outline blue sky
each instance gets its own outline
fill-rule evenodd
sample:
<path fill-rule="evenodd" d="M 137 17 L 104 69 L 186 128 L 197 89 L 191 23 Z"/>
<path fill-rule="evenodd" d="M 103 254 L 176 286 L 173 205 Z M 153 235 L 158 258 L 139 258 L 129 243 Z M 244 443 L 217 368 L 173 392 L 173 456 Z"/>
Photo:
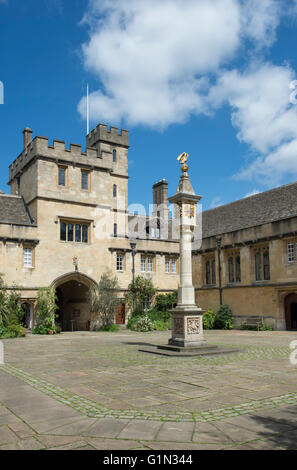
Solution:
<path fill-rule="evenodd" d="M 296 46 L 297 1 L 291 0 L 235 0 L 128 0 L 25 0 L 0 0 L 0 80 L 4 85 L 4 104 L 0 106 L 1 135 L 0 156 L 0 189 L 7 193 L 8 165 L 21 153 L 23 128 L 30 125 L 34 134 L 81 144 L 85 146 L 84 94 L 87 82 L 90 88 L 91 128 L 102 122 L 130 130 L 129 202 L 148 205 L 151 201 L 152 184 L 162 178 L 168 179 L 170 196 L 175 192 L 179 175 L 176 157 L 184 151 L 190 154 L 190 175 L 195 191 L 202 195 L 204 209 L 241 198 L 256 191 L 262 191 L 297 180 L 297 107 L 294 91 L 297 67 Z"/>

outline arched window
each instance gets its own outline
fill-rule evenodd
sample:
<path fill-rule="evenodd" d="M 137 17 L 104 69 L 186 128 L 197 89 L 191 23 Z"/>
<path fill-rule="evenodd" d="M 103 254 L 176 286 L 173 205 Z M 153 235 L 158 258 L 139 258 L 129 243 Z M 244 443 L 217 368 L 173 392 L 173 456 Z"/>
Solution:
<path fill-rule="evenodd" d="M 210 261 L 207 261 L 206 264 L 206 283 L 207 285 L 211 284 L 210 269 Z"/>
<path fill-rule="evenodd" d="M 264 276 L 264 280 L 270 280 L 270 269 L 269 252 L 267 251 L 266 250 L 263 254 L 263 260 Z"/>
<path fill-rule="evenodd" d="M 216 283 L 216 265 L 215 258 L 213 258 L 212 261 L 212 284 L 215 285 Z"/>
<path fill-rule="evenodd" d="M 117 160 L 117 153 L 116 149 L 113 149 L 113 162 L 116 162 Z"/>
<path fill-rule="evenodd" d="M 234 266 L 233 257 L 231 257 L 228 259 L 228 263 L 229 279 L 229 283 L 234 283 Z"/>
<path fill-rule="evenodd" d="M 255 256 L 255 271 L 256 281 L 262 280 L 261 259 L 261 255 L 258 251 Z"/>
<path fill-rule="evenodd" d="M 113 197 L 117 197 L 117 185 L 114 184 L 113 187 Z"/>
<path fill-rule="evenodd" d="M 235 262 L 236 260 L 236 282 L 240 283 L 241 281 L 241 269 L 240 260 L 240 256 L 237 256 Z"/>

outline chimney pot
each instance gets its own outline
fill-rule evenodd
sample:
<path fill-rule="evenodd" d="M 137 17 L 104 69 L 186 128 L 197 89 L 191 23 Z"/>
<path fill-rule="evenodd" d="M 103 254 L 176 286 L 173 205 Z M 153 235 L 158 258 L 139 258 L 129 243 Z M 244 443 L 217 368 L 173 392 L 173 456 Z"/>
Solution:
<path fill-rule="evenodd" d="M 23 131 L 23 148 L 26 149 L 28 145 L 32 142 L 32 137 L 33 131 L 28 127 L 26 127 Z"/>

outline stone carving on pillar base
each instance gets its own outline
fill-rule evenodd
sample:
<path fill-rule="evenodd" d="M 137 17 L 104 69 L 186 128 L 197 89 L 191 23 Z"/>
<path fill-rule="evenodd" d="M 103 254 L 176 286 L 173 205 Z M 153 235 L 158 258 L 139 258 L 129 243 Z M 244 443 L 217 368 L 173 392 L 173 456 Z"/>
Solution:
<path fill-rule="evenodd" d="M 183 334 L 183 329 L 184 325 L 183 322 L 183 318 L 175 318 L 173 324 L 174 335 L 175 334 Z"/>
<path fill-rule="evenodd" d="M 200 332 L 200 319 L 198 318 L 188 318 L 187 321 L 187 334 L 190 335 L 195 334 L 199 334 Z"/>

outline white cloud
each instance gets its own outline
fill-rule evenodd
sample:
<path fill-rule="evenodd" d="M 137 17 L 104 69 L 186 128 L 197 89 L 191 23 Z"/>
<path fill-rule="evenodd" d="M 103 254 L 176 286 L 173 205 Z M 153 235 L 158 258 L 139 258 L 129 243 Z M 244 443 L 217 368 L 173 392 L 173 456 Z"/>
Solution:
<path fill-rule="evenodd" d="M 244 196 L 244 198 L 246 198 L 260 193 L 261 192 L 257 189 L 254 189 L 254 190 Z"/>
<path fill-rule="evenodd" d="M 221 66 L 228 63 L 234 57 L 240 46 L 243 37 L 248 37 L 259 44 L 265 45 L 272 41 L 279 17 L 276 0 L 261 0 L 261 6 L 255 7 L 255 0 L 187 0 L 121 0 L 91 0 L 83 22 L 90 27 L 90 40 L 83 45 L 84 66 L 102 82 L 100 88 L 90 95 L 90 108 L 91 118 L 96 121 L 102 119 L 107 121 L 118 122 L 125 119 L 129 125 L 167 126 L 173 123 L 185 122 L 191 114 L 207 113 L 204 102 L 204 96 L 208 89 L 210 74 L 215 75 Z M 79 112 L 85 117 L 85 98 L 79 104 Z"/>
<path fill-rule="evenodd" d="M 271 45 L 275 39 L 277 28 L 281 19 L 283 6 L 279 0 L 250 0 L 242 2 L 242 19 L 243 25 L 246 35 L 255 41 L 257 48 Z"/>
<path fill-rule="evenodd" d="M 103 121 L 118 125 L 124 120 L 127 126 L 142 125 L 163 129 L 173 123 L 184 123 L 194 114 L 209 114 L 227 102 L 232 110 L 232 124 L 236 128 L 238 139 L 249 145 L 253 159 L 236 177 L 250 179 L 258 178 L 264 184 L 274 184 L 287 173 L 297 174 L 297 166 L 294 156 L 297 140 L 297 107 L 290 104 L 289 84 L 296 76 L 289 66 L 278 66 L 263 62 L 263 51 L 275 41 L 277 28 L 284 14 L 297 12 L 297 0 L 289 3 L 285 10 L 283 0 L 148 0 L 90 0 L 83 22 L 88 27 L 90 36 L 82 48 L 85 68 L 99 80 L 98 88 L 90 95 L 90 116 L 93 121 Z M 229 69 L 240 51 L 240 58 L 246 57 L 245 70 Z M 83 97 L 79 104 L 80 114 L 85 117 L 86 101 Z M 248 61 L 254 65 L 247 66 Z"/>
<path fill-rule="evenodd" d="M 217 196 L 213 198 L 209 206 L 209 209 L 212 209 L 220 206 L 224 204 L 224 203 L 221 198 L 222 197 Z"/>
<path fill-rule="evenodd" d="M 226 100 L 232 108 L 232 125 L 238 130 L 237 139 L 250 145 L 253 154 L 259 157 L 249 165 L 236 176 L 249 180 L 256 178 L 263 183 L 269 185 L 278 183 L 286 173 L 297 175 L 297 153 L 293 154 L 297 143 L 297 106 L 293 106 L 290 102 L 290 84 L 295 77 L 294 71 L 287 66 L 276 66 L 268 63 L 264 64 L 256 63 L 247 70 L 241 73 L 236 70 L 223 72 L 218 80 L 217 85 L 213 87 L 209 95 L 209 101 L 214 106 L 219 108 Z"/>

